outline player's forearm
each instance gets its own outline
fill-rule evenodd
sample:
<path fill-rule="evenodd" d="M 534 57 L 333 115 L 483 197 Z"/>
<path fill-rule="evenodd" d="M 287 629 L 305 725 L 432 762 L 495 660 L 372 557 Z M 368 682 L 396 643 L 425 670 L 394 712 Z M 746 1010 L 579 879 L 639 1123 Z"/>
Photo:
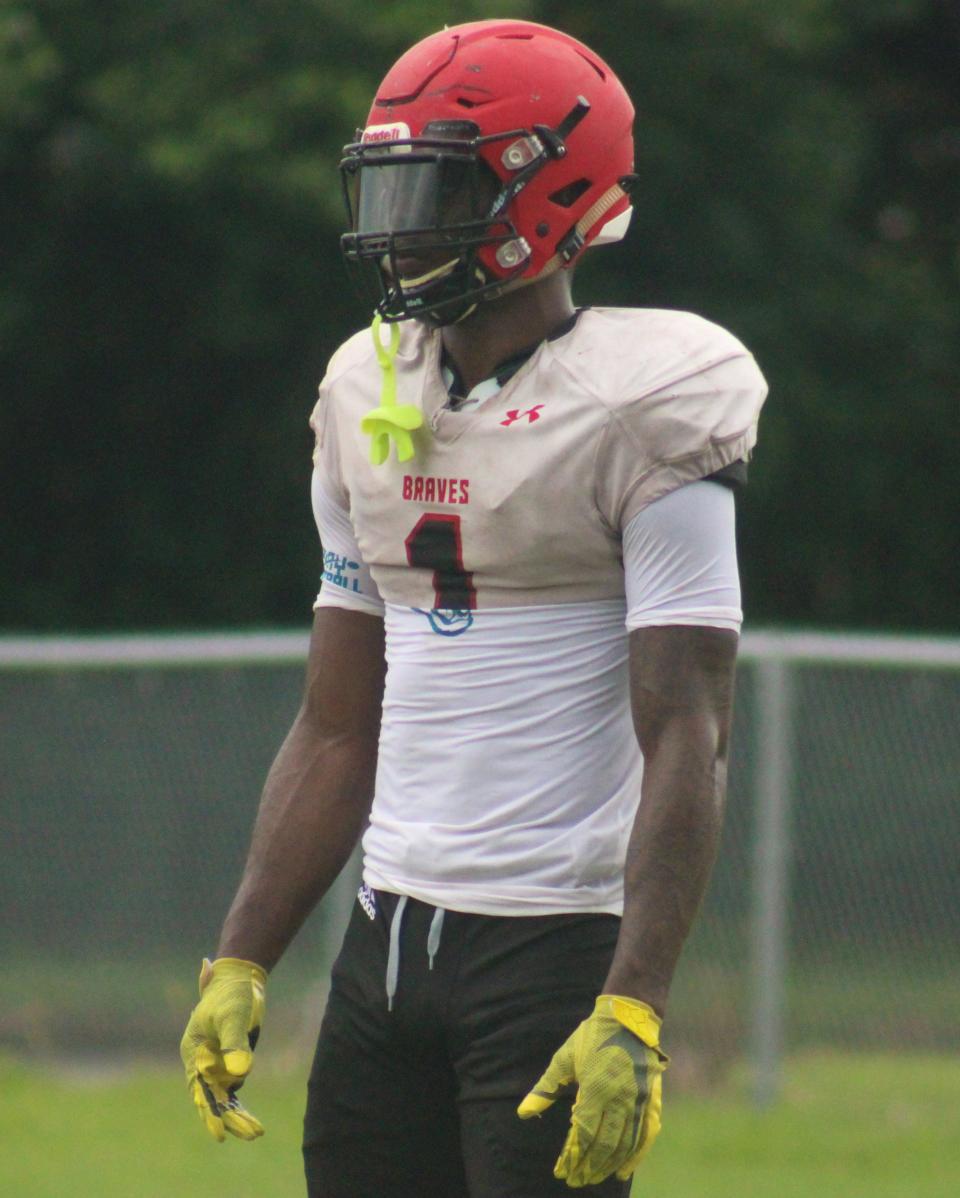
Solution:
<path fill-rule="evenodd" d="M 632 831 L 626 863 L 624 912 L 616 954 L 603 990 L 643 1000 L 663 1016 L 676 964 L 704 893 L 716 855 L 721 830 L 727 762 L 721 750 L 714 721 L 694 717 L 674 725 L 660 739 L 655 753 L 646 760 L 641 805 Z"/>
<path fill-rule="evenodd" d="M 225 922 L 218 947 L 218 955 L 253 960 L 269 970 L 276 963 L 311 910 L 328 889 L 348 859 L 362 831 L 372 799 L 377 751 L 376 736 L 342 733 L 320 736 L 302 712 L 281 748 L 267 778 L 243 878 Z"/>

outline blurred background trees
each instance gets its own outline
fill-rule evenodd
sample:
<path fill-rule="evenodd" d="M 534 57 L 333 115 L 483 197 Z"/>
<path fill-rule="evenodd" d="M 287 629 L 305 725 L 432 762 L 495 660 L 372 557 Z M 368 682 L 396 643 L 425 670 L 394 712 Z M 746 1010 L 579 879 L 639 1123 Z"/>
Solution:
<path fill-rule="evenodd" d="M 378 78 L 409 43 L 447 23 L 504 13 L 499 3 L 353 0 L 159 0 L 2 0 L 0 12 L 0 450 L 5 494 L 0 625 L 12 631 L 305 623 L 320 564 L 307 495 L 311 441 L 306 421 L 325 361 L 341 339 L 368 319 L 340 261 L 339 149 L 363 120 Z M 616 68 L 636 101 L 639 190 L 634 228 L 623 246 L 589 255 L 578 275 L 577 301 L 689 308 L 731 327 L 754 350 L 773 388 L 740 518 L 745 597 L 750 621 L 957 631 L 960 562 L 960 8 L 951 0 L 577 0 L 517 0 L 510 14 L 557 25 L 586 40 Z"/>

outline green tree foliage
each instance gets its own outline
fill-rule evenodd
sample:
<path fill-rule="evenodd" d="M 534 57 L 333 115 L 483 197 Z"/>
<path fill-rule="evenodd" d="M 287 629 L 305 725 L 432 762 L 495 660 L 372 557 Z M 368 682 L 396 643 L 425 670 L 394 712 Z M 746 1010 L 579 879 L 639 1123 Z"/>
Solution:
<path fill-rule="evenodd" d="M 404 46 L 443 23 L 502 13 L 498 4 L 313 0 L 160 0 L 10 0 L 0 5 L 0 218 L 4 241 L 0 279 L 1 444 L 8 499 L 0 619 L 9 627 L 49 629 L 303 621 L 316 578 L 317 554 L 306 498 L 310 440 L 305 421 L 326 357 L 367 316 L 339 260 L 339 149 L 365 115 L 375 83 Z M 580 301 L 688 307 L 730 326 L 754 349 L 773 386 L 751 485 L 742 507 L 743 562 L 749 611 L 757 619 L 949 629 L 955 623 L 960 563 L 958 456 L 960 28 L 949 0 L 615 0 L 600 6 L 530 0 L 511 11 L 569 29 L 597 48 L 620 73 L 637 102 L 640 194 L 634 232 L 622 247 L 589 255 L 577 284 Z"/>

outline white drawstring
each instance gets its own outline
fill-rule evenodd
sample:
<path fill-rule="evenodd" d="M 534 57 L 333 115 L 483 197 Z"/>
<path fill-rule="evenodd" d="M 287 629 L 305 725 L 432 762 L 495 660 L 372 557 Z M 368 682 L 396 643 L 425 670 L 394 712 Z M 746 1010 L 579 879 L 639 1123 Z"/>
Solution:
<path fill-rule="evenodd" d="M 439 948 L 445 912 L 443 908 L 438 907 L 435 910 L 428 933 L 427 946 L 429 969 L 433 970 L 434 959 Z"/>
<path fill-rule="evenodd" d="M 409 896 L 400 895 L 390 923 L 388 955 L 387 959 L 385 985 L 388 1002 L 388 1011 L 392 1011 L 394 998 L 397 993 L 400 963 L 400 941 L 403 917 Z M 437 907 L 434 912 L 427 937 L 427 949 L 429 970 L 433 970 L 434 963 L 440 944 L 445 913 L 443 908 Z"/>
<path fill-rule="evenodd" d="M 402 895 L 399 899 L 391 921 L 389 935 L 389 944 L 385 983 L 388 1000 L 388 1010 L 392 1010 L 394 997 L 397 991 L 400 953 L 399 946 L 402 918 L 407 902 L 407 895 Z"/>

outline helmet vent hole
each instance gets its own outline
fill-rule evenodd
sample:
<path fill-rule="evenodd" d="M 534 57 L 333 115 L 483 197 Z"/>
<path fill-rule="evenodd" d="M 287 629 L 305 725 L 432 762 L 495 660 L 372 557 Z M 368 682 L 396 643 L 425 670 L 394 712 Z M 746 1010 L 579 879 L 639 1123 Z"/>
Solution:
<path fill-rule="evenodd" d="M 595 71 L 602 80 L 606 80 L 606 74 L 599 64 L 590 57 L 578 50 L 579 56 L 585 60 Z"/>
<path fill-rule="evenodd" d="M 581 178 L 550 194 L 549 200 L 562 208 L 569 208 L 591 187 L 591 179 Z"/>

